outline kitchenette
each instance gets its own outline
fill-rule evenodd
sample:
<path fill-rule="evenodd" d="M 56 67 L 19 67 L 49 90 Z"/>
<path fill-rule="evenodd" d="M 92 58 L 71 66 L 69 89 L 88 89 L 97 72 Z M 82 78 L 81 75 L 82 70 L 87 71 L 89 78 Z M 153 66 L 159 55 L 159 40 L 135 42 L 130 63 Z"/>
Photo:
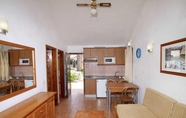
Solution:
<path fill-rule="evenodd" d="M 106 97 L 106 86 L 105 86 L 107 79 L 114 78 L 124 78 L 125 66 L 125 47 L 96 47 L 94 48 L 84 48 L 84 92 L 85 96 L 100 97 Z"/>

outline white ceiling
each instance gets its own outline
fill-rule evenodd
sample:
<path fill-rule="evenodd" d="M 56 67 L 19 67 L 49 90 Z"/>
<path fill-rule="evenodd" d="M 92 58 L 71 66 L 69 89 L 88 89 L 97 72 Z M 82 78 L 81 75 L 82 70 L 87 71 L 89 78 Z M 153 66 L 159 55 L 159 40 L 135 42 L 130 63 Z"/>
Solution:
<path fill-rule="evenodd" d="M 53 13 L 54 21 L 55 22 L 58 29 L 60 35 L 63 41 L 67 45 L 122 45 L 126 44 L 129 40 L 130 35 L 133 28 L 139 16 L 145 1 L 146 0 L 97 0 L 97 3 L 108 2 L 112 4 L 113 5 L 109 8 L 98 7 L 97 9 L 98 13 L 98 17 L 91 17 L 90 11 L 91 7 L 77 7 L 76 4 L 79 3 L 90 3 L 90 0 L 55 0 L 54 2 L 53 0 L 50 7 Z"/>

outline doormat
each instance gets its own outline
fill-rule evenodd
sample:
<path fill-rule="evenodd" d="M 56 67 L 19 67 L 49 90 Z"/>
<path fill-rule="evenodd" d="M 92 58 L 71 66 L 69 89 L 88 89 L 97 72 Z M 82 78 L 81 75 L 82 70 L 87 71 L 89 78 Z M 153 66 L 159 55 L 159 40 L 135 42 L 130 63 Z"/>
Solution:
<path fill-rule="evenodd" d="M 76 113 L 75 118 L 105 118 L 104 111 L 102 110 L 78 110 Z"/>

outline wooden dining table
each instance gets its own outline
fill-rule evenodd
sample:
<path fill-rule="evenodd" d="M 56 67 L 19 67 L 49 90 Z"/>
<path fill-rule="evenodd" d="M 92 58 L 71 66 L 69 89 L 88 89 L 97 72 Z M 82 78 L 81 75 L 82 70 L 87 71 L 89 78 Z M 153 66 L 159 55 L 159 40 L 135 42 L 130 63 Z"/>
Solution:
<path fill-rule="evenodd" d="M 115 92 L 120 93 L 123 91 L 123 88 L 128 87 L 133 87 L 137 89 L 138 89 L 140 88 L 136 85 L 132 83 L 121 83 L 119 84 L 109 83 L 107 84 L 106 85 L 107 91 L 107 95 L 106 100 L 107 98 L 107 104 L 109 108 L 109 111 L 111 111 L 112 102 L 111 101 L 111 94 L 113 93 L 117 93 Z"/>

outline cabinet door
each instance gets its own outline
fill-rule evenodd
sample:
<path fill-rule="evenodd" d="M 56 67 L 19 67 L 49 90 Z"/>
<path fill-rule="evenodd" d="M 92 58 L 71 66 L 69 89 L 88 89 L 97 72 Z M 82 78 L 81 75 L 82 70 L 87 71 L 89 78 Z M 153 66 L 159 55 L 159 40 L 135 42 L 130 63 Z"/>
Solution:
<path fill-rule="evenodd" d="M 9 60 L 10 58 L 9 62 L 10 60 L 10 65 L 13 66 L 18 66 L 19 64 L 19 51 L 17 50 L 9 50 Z"/>
<path fill-rule="evenodd" d="M 110 57 L 115 56 L 114 52 L 115 54 L 115 48 L 105 48 L 104 51 L 104 56 L 106 57 Z"/>
<path fill-rule="evenodd" d="M 92 58 L 97 58 L 97 52 L 98 54 L 97 49 L 98 48 L 91 48 L 90 53 L 91 53 L 90 56 Z"/>
<path fill-rule="evenodd" d="M 97 50 L 97 54 L 98 64 L 104 64 L 104 48 L 98 48 Z"/>
<path fill-rule="evenodd" d="M 91 56 L 91 49 L 89 48 L 84 48 L 83 51 L 84 58 L 90 58 Z"/>
<path fill-rule="evenodd" d="M 125 64 L 125 48 L 115 48 L 115 54 L 116 60 L 116 64 Z"/>
<path fill-rule="evenodd" d="M 30 50 L 20 50 L 19 53 L 19 58 L 29 58 L 30 62 L 30 65 L 32 65 L 32 51 Z"/>
<path fill-rule="evenodd" d="M 84 93 L 87 94 L 96 94 L 96 79 L 86 78 L 88 79 L 84 79 Z"/>
<path fill-rule="evenodd" d="M 55 107 L 54 96 L 48 100 L 47 103 L 47 118 L 55 118 Z"/>

